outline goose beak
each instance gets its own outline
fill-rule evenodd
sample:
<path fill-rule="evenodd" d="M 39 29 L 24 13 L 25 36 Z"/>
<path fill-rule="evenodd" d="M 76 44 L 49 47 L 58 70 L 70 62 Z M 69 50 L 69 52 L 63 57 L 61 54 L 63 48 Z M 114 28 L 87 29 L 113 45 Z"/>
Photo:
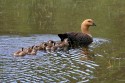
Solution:
<path fill-rule="evenodd" d="M 96 26 L 96 24 L 94 22 L 92 26 Z"/>

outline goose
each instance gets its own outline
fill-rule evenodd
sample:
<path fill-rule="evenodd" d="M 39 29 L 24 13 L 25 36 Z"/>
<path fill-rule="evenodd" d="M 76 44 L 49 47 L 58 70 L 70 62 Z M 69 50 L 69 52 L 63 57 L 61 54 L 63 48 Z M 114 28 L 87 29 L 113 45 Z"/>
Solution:
<path fill-rule="evenodd" d="M 68 38 L 70 42 L 69 48 L 70 47 L 74 48 L 77 47 L 86 47 L 87 48 L 93 41 L 92 35 L 90 34 L 89 29 L 90 26 L 96 26 L 93 20 L 91 19 L 87 19 L 83 21 L 81 25 L 81 31 L 83 32 L 67 32 L 62 34 L 58 34 L 58 35 L 62 42 L 65 38 Z"/>

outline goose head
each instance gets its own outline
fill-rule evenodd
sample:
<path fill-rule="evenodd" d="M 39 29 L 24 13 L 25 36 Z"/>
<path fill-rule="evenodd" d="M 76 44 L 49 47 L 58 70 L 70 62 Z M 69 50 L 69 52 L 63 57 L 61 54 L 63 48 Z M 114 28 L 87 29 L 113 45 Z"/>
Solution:
<path fill-rule="evenodd" d="M 84 20 L 81 26 L 96 26 L 96 25 L 92 19 L 88 19 Z"/>
<path fill-rule="evenodd" d="M 83 33 L 87 34 L 91 36 L 90 32 L 89 31 L 89 27 L 92 26 L 96 26 L 96 25 L 92 19 L 87 19 L 83 21 L 81 25 L 81 29 L 82 33 Z"/>

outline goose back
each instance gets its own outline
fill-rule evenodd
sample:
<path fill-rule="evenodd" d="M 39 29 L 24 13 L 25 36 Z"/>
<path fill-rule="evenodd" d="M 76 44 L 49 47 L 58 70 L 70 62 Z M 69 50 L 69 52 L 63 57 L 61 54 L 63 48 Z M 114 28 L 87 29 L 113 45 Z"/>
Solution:
<path fill-rule="evenodd" d="M 92 43 L 93 41 L 92 36 L 91 38 L 88 34 L 80 33 L 73 32 L 69 32 L 62 34 L 58 34 L 58 35 L 60 38 L 62 42 L 65 38 L 68 38 L 70 42 L 70 47 L 80 47 L 78 46 L 83 47 L 85 47 Z"/>

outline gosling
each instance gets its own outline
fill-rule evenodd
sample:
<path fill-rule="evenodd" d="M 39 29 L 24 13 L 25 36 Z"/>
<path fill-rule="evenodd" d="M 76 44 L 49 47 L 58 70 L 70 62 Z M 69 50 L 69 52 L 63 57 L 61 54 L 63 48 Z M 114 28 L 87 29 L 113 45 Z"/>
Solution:
<path fill-rule="evenodd" d="M 28 55 L 36 55 L 38 50 L 37 47 L 38 46 L 31 46 L 33 47 L 29 48 L 28 53 Z"/>
<path fill-rule="evenodd" d="M 69 41 L 67 37 L 66 39 L 65 39 L 61 42 L 60 43 L 59 45 L 58 43 L 60 50 L 67 51 L 69 50 Z"/>
<path fill-rule="evenodd" d="M 20 49 L 22 50 L 19 50 L 12 55 L 16 56 L 25 56 L 27 54 L 24 50 L 24 48 Z"/>
<path fill-rule="evenodd" d="M 54 51 L 53 47 L 55 46 L 55 42 L 51 40 L 50 39 L 47 43 L 46 50 L 47 52 L 51 52 L 53 48 Z"/>
<path fill-rule="evenodd" d="M 37 49 L 40 51 L 45 51 L 46 49 L 47 43 L 44 42 L 42 43 L 41 44 L 37 46 Z"/>

